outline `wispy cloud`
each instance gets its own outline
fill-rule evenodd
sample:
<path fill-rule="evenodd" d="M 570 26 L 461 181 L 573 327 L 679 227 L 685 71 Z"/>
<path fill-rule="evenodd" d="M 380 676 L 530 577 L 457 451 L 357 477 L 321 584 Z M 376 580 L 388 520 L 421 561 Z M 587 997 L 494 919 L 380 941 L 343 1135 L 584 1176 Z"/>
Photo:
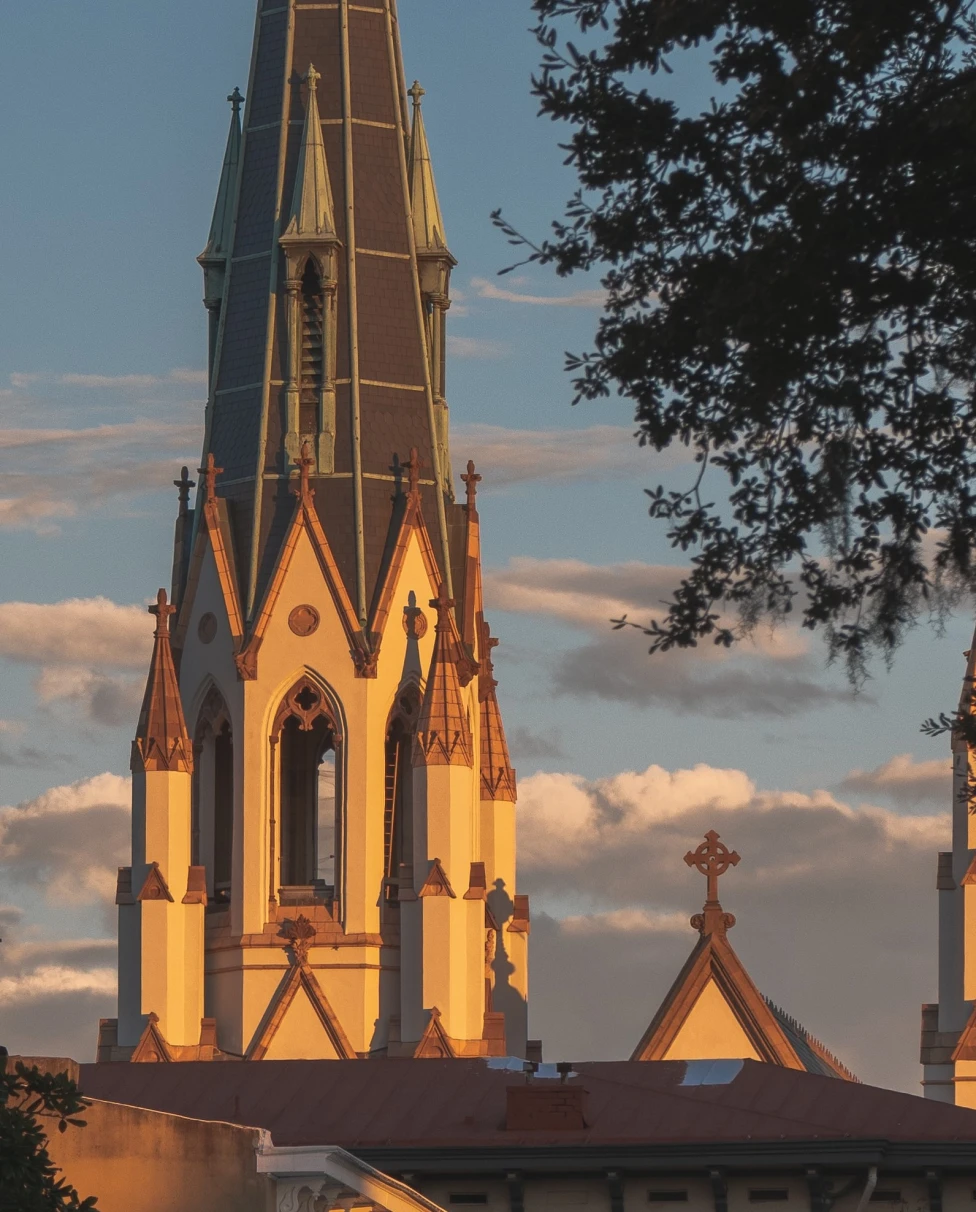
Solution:
<path fill-rule="evenodd" d="M 602 289 L 581 290 L 568 295 L 537 295 L 504 288 L 485 278 L 476 277 L 471 280 L 471 286 L 478 297 L 488 299 L 526 305 L 601 309 L 606 301 L 606 292 Z M 512 283 L 519 283 L 524 280 L 512 279 Z"/>
<path fill-rule="evenodd" d="M 453 446 L 475 457 L 490 484 L 510 484 L 538 481 L 602 481 L 656 473 L 664 468 L 692 461 L 682 447 L 663 456 L 652 453 L 638 445 L 631 427 L 605 425 L 576 429 L 525 430 L 484 424 L 466 424 L 453 427 Z"/>
<path fill-rule="evenodd" d="M 498 360 L 508 357 L 509 349 L 504 343 L 493 340 L 466 336 L 450 335 L 447 340 L 448 351 L 451 355 L 460 359 L 471 360 Z"/>
<path fill-rule="evenodd" d="M 183 449 L 195 443 L 200 434 L 200 426 L 193 424 L 172 424 L 149 420 L 137 420 L 121 424 L 72 429 L 44 429 L 38 428 L 0 429 L 0 451 L 19 450 L 55 445 L 74 448 L 85 447 L 93 454 L 122 446 L 152 448 L 166 447 Z"/>
<path fill-rule="evenodd" d="M 900 754 L 872 770 L 852 770 L 840 784 L 842 791 L 883 796 L 904 807 L 915 807 L 921 803 L 944 806 L 950 803 L 952 779 L 952 766 L 949 756 L 918 762 L 909 754 Z"/>
<path fill-rule="evenodd" d="M 9 381 L 12 389 L 25 390 L 40 384 L 46 384 L 70 388 L 93 389 L 143 390 L 170 385 L 189 386 L 206 389 L 208 382 L 207 372 L 188 368 L 176 368 L 163 375 L 153 374 L 122 374 L 118 375 L 75 373 L 58 374 L 51 372 L 16 372 L 10 375 Z"/>
<path fill-rule="evenodd" d="M 590 636 L 585 646 L 562 650 L 554 646 L 548 662 L 553 693 L 642 706 L 663 705 L 678 711 L 727 719 L 747 715 L 775 717 L 855 701 L 847 683 L 825 680 L 809 658 L 809 639 L 797 627 L 783 626 L 745 636 L 733 652 L 708 643 L 690 651 L 648 655 L 648 641 L 634 630 L 612 631 L 611 620 L 626 615 L 642 623 L 658 616 L 684 572 L 678 567 L 631 562 L 611 565 L 590 565 L 578 560 L 544 560 L 517 556 L 503 568 L 485 571 L 486 600 L 492 608 L 553 619 Z"/>

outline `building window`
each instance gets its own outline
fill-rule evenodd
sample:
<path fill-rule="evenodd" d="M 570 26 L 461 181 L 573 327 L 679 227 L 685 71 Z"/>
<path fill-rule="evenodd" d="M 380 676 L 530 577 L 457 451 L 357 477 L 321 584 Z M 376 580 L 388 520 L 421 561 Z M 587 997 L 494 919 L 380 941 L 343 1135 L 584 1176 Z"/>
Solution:
<path fill-rule="evenodd" d="M 339 738 L 337 723 L 322 691 L 308 679 L 303 679 L 286 697 L 276 721 L 276 735 L 279 745 L 279 802 L 278 854 L 279 890 L 282 903 L 310 903 L 317 900 L 335 901 L 339 882 L 341 843 L 341 812 L 340 773 L 337 757 Z"/>
<path fill-rule="evenodd" d="M 301 298 L 302 318 L 299 417 L 300 432 L 305 437 L 315 436 L 319 430 L 319 410 L 324 381 L 324 295 L 321 278 L 314 262 L 310 259 L 306 265 L 303 277 Z"/>
<path fill-rule="evenodd" d="M 688 1202 L 688 1191 L 684 1189 L 674 1189 L 670 1190 L 651 1190 L 647 1193 L 649 1202 L 662 1203 L 681 1203 Z"/>
<path fill-rule="evenodd" d="M 234 839 L 234 804 L 235 800 L 233 735 L 228 710 L 220 693 L 212 688 L 206 699 L 199 715 L 194 736 L 195 761 L 192 802 L 192 862 L 206 868 L 209 903 L 214 906 L 227 905 L 231 900 Z"/>
<path fill-rule="evenodd" d="M 872 1194 L 870 1198 L 870 1202 L 877 1203 L 902 1203 L 902 1192 L 898 1189 L 887 1189 L 877 1188 Z"/>
<path fill-rule="evenodd" d="M 488 1193 L 484 1192 L 451 1192 L 448 1197 L 449 1201 L 452 1205 L 487 1205 L 489 1201 Z"/>
<path fill-rule="evenodd" d="M 789 1200 L 789 1193 L 788 1189 L 776 1188 L 749 1189 L 749 1200 L 751 1203 L 784 1202 Z"/>

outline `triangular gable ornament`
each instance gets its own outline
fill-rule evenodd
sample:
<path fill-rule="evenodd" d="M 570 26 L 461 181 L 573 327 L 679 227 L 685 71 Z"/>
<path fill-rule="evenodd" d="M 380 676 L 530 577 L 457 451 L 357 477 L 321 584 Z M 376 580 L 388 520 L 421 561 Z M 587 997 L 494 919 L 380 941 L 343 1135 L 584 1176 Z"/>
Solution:
<path fill-rule="evenodd" d="M 438 896 L 446 896 L 456 900 L 456 895 L 439 858 L 434 858 L 431 869 L 425 882 L 419 893 L 419 897 Z"/>
<path fill-rule="evenodd" d="M 976 1007 L 960 1035 L 958 1042 L 952 1054 L 951 1060 L 955 1062 L 962 1061 L 976 1061 Z"/>
<path fill-rule="evenodd" d="M 151 867 L 137 899 L 139 902 L 160 901 L 166 901 L 172 903 L 174 899 L 161 872 L 159 864 L 154 862 Z"/>
<path fill-rule="evenodd" d="M 150 1013 L 148 1023 L 131 1057 L 131 1063 L 171 1063 L 173 1059 L 168 1045 L 158 1027 L 159 1019 L 155 1013 Z"/>
<path fill-rule="evenodd" d="M 413 1059 L 454 1059 L 457 1054 L 441 1023 L 441 1013 L 437 1007 L 433 1007 L 430 1012 L 430 1021 L 413 1054 Z"/>

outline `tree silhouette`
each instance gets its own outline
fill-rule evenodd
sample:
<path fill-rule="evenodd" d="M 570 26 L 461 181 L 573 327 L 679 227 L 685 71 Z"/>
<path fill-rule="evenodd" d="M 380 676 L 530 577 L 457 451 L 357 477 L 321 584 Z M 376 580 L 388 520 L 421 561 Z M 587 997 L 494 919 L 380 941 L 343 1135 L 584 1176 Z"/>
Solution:
<path fill-rule="evenodd" d="M 565 150 L 582 186 L 548 240 L 534 245 L 497 211 L 494 220 L 535 261 L 563 273 L 597 269 L 608 295 L 592 350 L 568 357 L 578 399 L 595 400 L 617 391 L 634 403 L 640 442 L 658 450 L 684 443 L 699 463 L 693 482 L 681 491 L 651 490 L 650 515 L 667 523 L 669 540 L 692 563 L 661 617 L 645 625 L 653 651 L 692 646 L 707 638 L 727 647 L 757 623 L 798 611 L 805 627 L 821 630 L 856 682 L 873 652 L 890 658 L 907 628 L 930 610 L 938 615 L 976 587 L 976 394 L 976 26 L 968 0 L 534 0 L 544 59 L 533 86 L 544 113 L 572 128 Z M 661 73 L 696 80 L 707 61 L 715 97 L 688 113 L 663 94 Z"/>

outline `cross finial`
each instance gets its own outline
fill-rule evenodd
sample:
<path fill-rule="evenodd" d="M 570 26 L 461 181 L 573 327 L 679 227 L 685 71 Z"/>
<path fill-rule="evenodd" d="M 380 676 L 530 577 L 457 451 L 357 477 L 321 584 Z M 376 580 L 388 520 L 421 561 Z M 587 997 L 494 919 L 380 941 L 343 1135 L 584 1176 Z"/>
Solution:
<path fill-rule="evenodd" d="M 173 482 L 179 491 L 180 515 L 186 514 L 188 508 L 190 492 L 195 486 L 195 482 L 189 479 L 189 474 L 188 467 L 184 466 L 181 470 L 181 478 Z"/>
<path fill-rule="evenodd" d="M 412 99 L 415 108 L 419 108 L 421 104 L 422 99 L 426 94 L 426 90 L 423 89 L 418 80 L 415 80 L 408 94 Z"/>
<path fill-rule="evenodd" d="M 311 91 L 316 91 L 318 83 L 321 79 L 321 75 L 311 63 L 304 79 Z"/>
<path fill-rule="evenodd" d="M 705 836 L 705 841 L 694 851 L 689 851 L 684 858 L 688 867 L 695 867 L 707 880 L 706 909 L 719 907 L 718 890 L 718 879 L 731 867 L 737 866 L 740 861 L 740 856 L 736 851 L 731 851 L 720 840 L 720 835 L 714 831 L 709 831 Z"/>
<path fill-rule="evenodd" d="M 482 620 L 481 627 L 482 642 L 481 649 L 481 661 L 482 673 L 479 687 L 486 697 L 497 688 L 498 684 L 494 676 L 493 650 L 499 646 L 500 641 L 491 635 L 490 627 L 487 621 Z"/>
<path fill-rule="evenodd" d="M 240 111 L 241 107 L 245 99 L 241 93 L 239 88 L 235 87 L 233 93 L 227 97 L 227 101 L 231 103 L 233 108 L 233 112 L 236 116 Z"/>
<path fill-rule="evenodd" d="M 169 618 L 176 613 L 176 608 L 168 604 L 167 593 L 162 587 L 158 592 L 156 604 L 149 607 L 149 613 L 157 617 L 157 625 L 155 636 L 160 638 L 169 636 Z"/>
<path fill-rule="evenodd" d="M 296 461 L 300 474 L 300 485 L 296 493 L 303 501 L 310 500 L 314 495 L 314 491 L 310 487 L 310 478 L 311 470 L 316 465 L 307 439 L 302 445 L 300 457 Z"/>
<path fill-rule="evenodd" d="M 476 501 L 478 485 L 484 479 L 481 475 L 477 474 L 475 464 L 473 460 L 469 460 L 467 467 L 467 474 L 463 474 L 460 478 L 466 487 L 467 499 L 467 505 L 470 512 L 476 511 Z"/>
<path fill-rule="evenodd" d="M 456 605 L 455 600 L 449 597 L 446 585 L 441 582 L 437 598 L 430 599 L 430 606 L 437 611 L 437 621 L 436 630 L 439 632 L 450 625 L 450 611 Z"/>
<path fill-rule="evenodd" d="M 410 460 L 406 467 L 409 474 L 409 493 L 411 497 L 416 498 L 419 496 L 420 483 L 420 476 L 423 465 L 423 460 L 417 448 L 412 448 L 410 452 Z"/>
<path fill-rule="evenodd" d="M 223 473 L 224 469 L 216 466 L 215 458 L 212 452 L 207 455 L 205 466 L 199 469 L 199 474 L 204 477 L 207 504 L 214 502 L 216 496 L 216 478 Z"/>

